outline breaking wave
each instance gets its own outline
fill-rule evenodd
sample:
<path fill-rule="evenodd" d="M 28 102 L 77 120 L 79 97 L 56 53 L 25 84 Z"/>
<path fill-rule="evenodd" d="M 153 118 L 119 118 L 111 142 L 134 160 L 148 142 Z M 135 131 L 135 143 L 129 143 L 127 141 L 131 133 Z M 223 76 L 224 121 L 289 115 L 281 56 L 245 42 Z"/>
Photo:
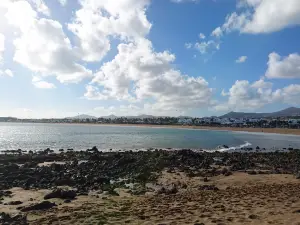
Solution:
<path fill-rule="evenodd" d="M 252 145 L 251 143 L 246 141 L 244 144 L 238 146 L 226 148 L 224 146 L 220 146 L 215 149 L 215 151 L 225 152 L 230 151 L 241 150 L 243 148 L 248 147 Z"/>

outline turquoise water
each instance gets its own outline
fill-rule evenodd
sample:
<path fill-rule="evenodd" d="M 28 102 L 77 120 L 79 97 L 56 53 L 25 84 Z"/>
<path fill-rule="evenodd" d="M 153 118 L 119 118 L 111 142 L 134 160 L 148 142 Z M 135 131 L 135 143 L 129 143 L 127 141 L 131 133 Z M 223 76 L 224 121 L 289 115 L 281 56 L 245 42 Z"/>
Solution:
<path fill-rule="evenodd" d="M 76 150 L 84 150 L 96 146 L 100 149 L 106 150 L 110 149 L 119 150 L 157 148 L 172 148 L 213 149 L 220 145 L 227 145 L 233 147 L 239 146 L 249 142 L 254 147 L 258 146 L 268 148 L 275 147 L 279 148 L 288 147 L 300 148 L 300 136 L 271 134 L 218 131 L 187 129 L 163 128 L 137 127 L 94 125 L 56 124 L 4 123 L 0 123 L 0 150 L 10 150 L 14 149 L 33 150 L 42 150 L 48 147 L 55 150 L 62 148 L 73 148 Z"/>

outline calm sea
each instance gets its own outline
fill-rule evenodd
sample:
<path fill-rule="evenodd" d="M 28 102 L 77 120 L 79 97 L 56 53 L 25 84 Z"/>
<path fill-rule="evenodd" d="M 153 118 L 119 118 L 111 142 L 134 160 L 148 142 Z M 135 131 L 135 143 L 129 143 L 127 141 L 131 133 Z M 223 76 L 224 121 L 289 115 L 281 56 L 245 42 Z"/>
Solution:
<path fill-rule="evenodd" d="M 163 128 L 138 127 L 94 125 L 53 124 L 7 123 L 0 123 L 0 150 L 13 150 L 21 148 L 23 150 L 42 150 L 49 147 L 54 150 L 72 148 L 76 150 L 85 150 L 97 145 L 98 149 L 106 150 L 110 149 L 119 150 L 158 148 L 170 148 L 213 149 L 220 145 L 227 145 L 231 147 L 236 147 L 250 143 L 254 147 L 258 146 L 268 148 L 275 147 L 280 148 L 289 147 L 300 148 L 300 136 L 271 134 L 218 131 L 187 129 Z"/>

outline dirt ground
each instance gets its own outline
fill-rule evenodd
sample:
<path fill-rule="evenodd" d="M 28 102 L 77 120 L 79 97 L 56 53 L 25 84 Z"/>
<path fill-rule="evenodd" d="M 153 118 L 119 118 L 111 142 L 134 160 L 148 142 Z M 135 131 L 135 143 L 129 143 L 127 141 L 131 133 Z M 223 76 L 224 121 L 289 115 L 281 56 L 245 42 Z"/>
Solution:
<path fill-rule="evenodd" d="M 300 181 L 293 176 L 280 174 L 270 175 L 263 174 L 251 175 L 245 173 L 237 172 L 230 176 L 216 176 L 205 182 L 199 177 L 188 177 L 183 173 L 177 171 L 169 172 L 164 171 L 156 184 L 151 185 L 155 187 L 175 185 L 179 188 L 177 194 L 160 194 L 153 192 L 148 192 L 144 195 L 138 196 L 132 196 L 126 189 L 118 190 L 121 196 L 111 196 L 99 193 L 92 193 L 88 196 L 79 196 L 70 203 L 65 203 L 60 199 L 52 199 L 58 206 L 44 211 L 30 211 L 27 215 L 29 223 L 34 225 L 49 224 L 138 224 L 148 225 L 157 224 L 206 224 L 275 224 L 300 225 Z M 1 204 L 1 211 L 13 214 L 19 213 L 16 207 L 28 205 L 42 201 L 44 196 L 50 190 L 25 190 L 18 188 L 12 188 L 13 196 L 4 198 L 3 203 L 18 200 L 22 201 L 23 205 L 13 206 Z M 203 185 L 214 185 L 220 190 L 202 190 Z"/>

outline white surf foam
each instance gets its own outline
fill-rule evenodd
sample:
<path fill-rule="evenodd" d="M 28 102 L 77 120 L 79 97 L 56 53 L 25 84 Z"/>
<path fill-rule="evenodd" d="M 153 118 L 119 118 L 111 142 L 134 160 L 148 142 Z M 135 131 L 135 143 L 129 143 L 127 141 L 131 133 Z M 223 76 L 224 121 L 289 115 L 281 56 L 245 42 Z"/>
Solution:
<path fill-rule="evenodd" d="M 251 143 L 246 141 L 244 144 L 238 146 L 226 148 L 219 148 L 215 149 L 215 151 L 224 152 L 231 151 L 242 150 L 240 149 L 245 148 L 253 145 Z"/>

